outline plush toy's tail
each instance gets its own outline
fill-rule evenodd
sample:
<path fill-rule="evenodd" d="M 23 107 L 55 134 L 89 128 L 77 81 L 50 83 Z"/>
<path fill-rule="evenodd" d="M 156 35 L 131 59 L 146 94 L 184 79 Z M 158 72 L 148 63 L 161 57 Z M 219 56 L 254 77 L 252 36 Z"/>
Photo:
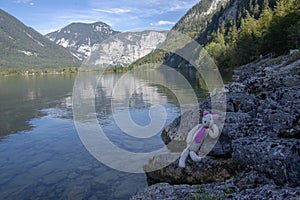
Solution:
<path fill-rule="evenodd" d="M 206 128 L 204 127 L 203 126 L 197 134 L 195 138 L 196 143 L 200 143 L 202 140 L 204 136 Z"/>

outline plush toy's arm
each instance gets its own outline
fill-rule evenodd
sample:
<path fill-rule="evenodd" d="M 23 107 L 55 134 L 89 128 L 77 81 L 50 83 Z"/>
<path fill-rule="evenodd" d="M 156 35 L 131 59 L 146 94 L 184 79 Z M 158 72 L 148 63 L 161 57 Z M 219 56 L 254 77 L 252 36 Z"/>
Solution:
<path fill-rule="evenodd" d="M 208 131 L 209 136 L 214 139 L 218 137 L 219 135 L 219 130 L 216 124 L 213 124 L 212 128 L 209 128 Z"/>

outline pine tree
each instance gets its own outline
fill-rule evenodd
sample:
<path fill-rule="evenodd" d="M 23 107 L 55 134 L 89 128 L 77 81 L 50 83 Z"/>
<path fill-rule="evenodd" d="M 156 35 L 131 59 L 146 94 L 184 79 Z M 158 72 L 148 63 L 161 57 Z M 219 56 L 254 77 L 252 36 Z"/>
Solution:
<path fill-rule="evenodd" d="M 297 49 L 299 48 L 300 36 L 300 21 L 297 22 L 299 23 L 290 26 L 287 31 L 288 33 L 288 40 L 291 47 L 291 48 L 295 48 Z"/>
<path fill-rule="evenodd" d="M 254 7 L 253 16 L 257 19 L 260 13 L 260 8 L 258 2 L 258 0 L 255 0 L 254 5 Z"/>
<path fill-rule="evenodd" d="M 226 42 L 230 45 L 234 45 L 236 43 L 238 36 L 238 31 L 236 23 L 236 21 L 232 18 L 230 21 L 230 25 L 228 33 L 228 42 Z"/>
<path fill-rule="evenodd" d="M 259 55 L 258 44 L 259 37 L 259 33 L 257 23 L 258 25 L 257 20 L 253 18 L 247 10 L 246 13 L 246 17 L 242 20 L 240 28 L 238 32 L 238 36 L 236 44 L 236 54 L 242 64 L 249 62 Z"/>
<path fill-rule="evenodd" d="M 287 53 L 289 49 L 294 48 L 296 42 L 292 41 L 292 37 L 294 40 L 295 33 L 297 29 L 297 25 L 300 20 L 300 12 L 298 0 L 278 0 L 274 10 L 274 14 L 269 30 L 268 34 L 266 34 L 265 39 L 265 51 L 273 51 L 279 54 Z"/>

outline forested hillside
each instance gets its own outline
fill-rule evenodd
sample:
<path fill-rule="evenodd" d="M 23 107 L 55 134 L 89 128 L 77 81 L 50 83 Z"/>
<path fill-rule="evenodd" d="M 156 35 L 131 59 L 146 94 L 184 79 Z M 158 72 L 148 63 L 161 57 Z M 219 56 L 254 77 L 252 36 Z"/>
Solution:
<path fill-rule="evenodd" d="M 298 49 L 300 37 L 300 4 L 299 0 L 207 0 L 202 0 L 187 12 L 178 23 L 171 29 L 187 35 L 197 41 L 206 48 L 209 54 L 213 57 L 219 68 L 225 68 L 238 66 L 254 60 L 259 57 L 269 54 L 278 55 L 286 54 L 291 49 Z M 131 67 L 146 63 L 158 63 L 160 62 L 173 67 L 184 67 L 189 64 L 180 57 L 161 50 L 158 50 L 135 62 Z"/>
<path fill-rule="evenodd" d="M 261 2 L 256 0 L 248 0 L 248 2 L 242 10 L 237 13 L 237 17 L 231 16 L 229 21 L 223 21 L 219 24 L 217 29 L 208 36 L 209 41 L 205 48 L 206 48 L 209 53 L 217 62 L 218 66 L 238 66 L 252 61 L 260 56 L 264 56 L 270 53 L 277 55 L 287 54 L 290 49 L 299 49 L 300 31 L 300 4 L 299 0 L 279 0 L 275 2 L 266 0 Z M 234 4 L 233 0 L 230 4 Z"/>
<path fill-rule="evenodd" d="M 39 33 L 33 29 L 25 25 L 14 17 L 10 15 L 4 11 L 0 9 L 0 70 L 3 71 L 15 69 L 15 70 L 55 68 L 72 67 L 80 66 L 80 62 L 65 49 L 56 44 L 49 40 Z"/>

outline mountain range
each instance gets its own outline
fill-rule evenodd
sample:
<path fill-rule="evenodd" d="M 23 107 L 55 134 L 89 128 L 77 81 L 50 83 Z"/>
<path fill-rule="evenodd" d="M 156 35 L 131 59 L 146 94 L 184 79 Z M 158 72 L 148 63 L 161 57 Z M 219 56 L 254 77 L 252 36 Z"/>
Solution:
<path fill-rule="evenodd" d="M 173 53 L 161 51 L 158 47 L 165 40 L 166 45 L 171 40 L 166 32 L 154 31 L 146 31 L 121 33 L 112 29 L 109 25 L 102 22 L 98 22 L 90 24 L 78 23 L 73 23 L 59 30 L 43 36 L 4 11 L 0 9 L 0 68 L 35 68 L 77 66 L 83 61 L 88 64 L 100 66 L 127 66 L 131 68 L 146 63 L 160 63 L 177 68 L 190 65 L 187 61 Z M 297 0 L 201 0 L 186 13 L 175 25 L 172 30 L 188 36 L 203 46 L 220 67 L 227 67 L 238 66 L 254 60 L 262 55 L 270 53 L 279 55 L 286 53 L 291 49 L 299 48 L 300 10 Z"/>
<path fill-rule="evenodd" d="M 129 65 L 133 62 L 155 50 L 159 45 L 163 43 L 167 36 L 168 31 L 164 31 L 144 30 L 146 31 L 132 32 L 126 32 L 115 35 L 104 41 L 100 43 L 95 44 L 92 48 L 92 52 L 89 58 L 84 63 L 91 66 L 105 67 L 114 66 L 121 66 L 125 67 Z"/>
<path fill-rule="evenodd" d="M 73 23 L 59 30 L 45 35 L 47 38 L 59 45 L 69 50 L 73 55 L 86 64 L 100 67 L 119 66 L 127 66 L 138 59 L 146 55 L 156 49 L 158 45 L 162 43 L 165 40 L 167 32 L 165 31 L 157 31 L 153 30 L 130 32 L 126 32 L 122 33 L 114 30 L 108 25 L 102 22 L 97 22 L 92 24 L 78 23 Z"/>
<path fill-rule="evenodd" d="M 95 65 L 103 67 L 112 66 L 127 66 L 138 59 L 146 55 L 156 49 L 158 45 L 162 43 L 166 37 L 167 31 L 151 31 L 153 30 L 121 33 L 112 29 L 110 26 L 102 22 L 96 22 L 91 24 L 81 23 L 72 23 L 61 29 L 47 34 L 44 36 L 33 29 L 25 25 L 17 19 L 4 11 L 0 9 L 0 69 L 3 70 L 9 69 L 14 70 L 42 69 L 53 68 L 78 67 L 88 59 L 90 65 Z"/>

